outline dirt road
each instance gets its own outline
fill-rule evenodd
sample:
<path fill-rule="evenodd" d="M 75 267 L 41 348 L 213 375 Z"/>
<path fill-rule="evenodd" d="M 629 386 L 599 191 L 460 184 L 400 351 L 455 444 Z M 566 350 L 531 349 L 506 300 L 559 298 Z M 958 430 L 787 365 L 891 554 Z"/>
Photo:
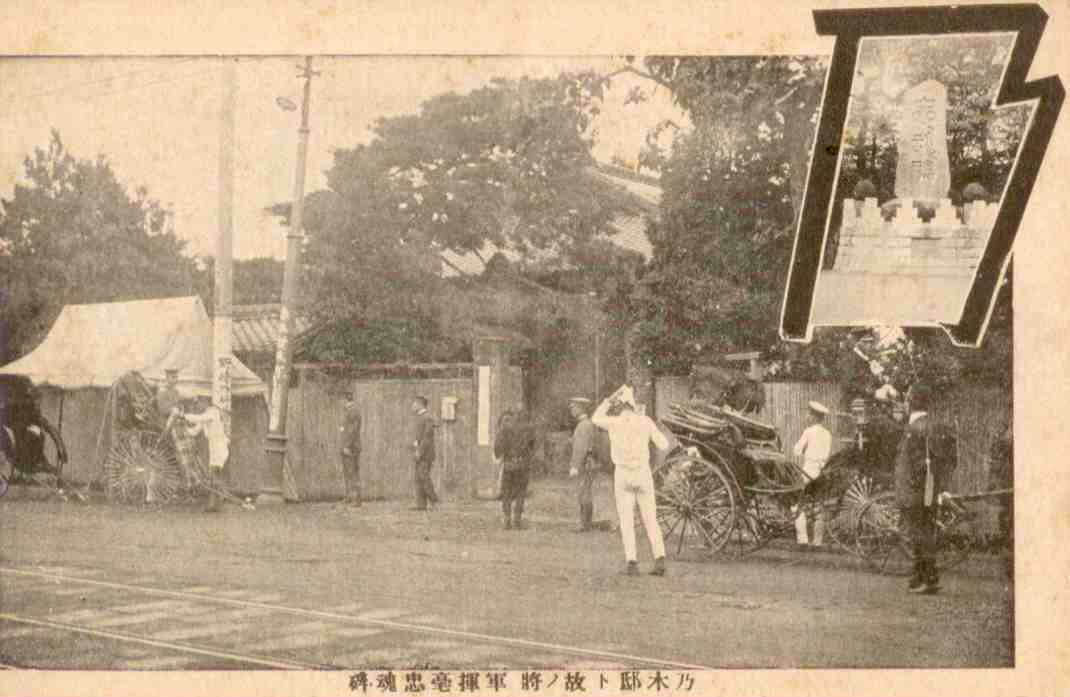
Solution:
<path fill-rule="evenodd" d="M 574 534 L 569 482 L 534 482 L 528 530 L 503 531 L 495 502 L 448 502 L 435 513 L 408 511 L 408 502 L 374 502 L 354 510 L 331 504 L 304 504 L 206 514 L 193 510 L 146 510 L 98 504 L 0 500 L 0 614 L 25 620 L 0 619 L 0 662 L 39 667 L 217 667 L 220 661 L 240 667 L 272 667 L 241 662 L 241 657 L 351 668 L 379 664 L 393 668 L 465 665 L 615 667 L 666 665 L 724 667 L 1005 667 L 1013 664 L 1010 595 L 992 565 L 978 564 L 946 576 L 943 594 L 924 598 L 904 593 L 904 579 L 877 576 L 842 556 L 775 553 L 745 559 L 719 558 L 702 563 L 671 561 L 667 578 L 624 576 L 620 540 L 613 532 Z M 172 659 L 168 636 L 218 654 Z M 604 518 L 610 511 L 607 482 L 602 481 L 596 505 Z M 232 632 L 213 614 L 238 611 Z M 233 607 L 219 608 L 206 600 L 229 594 Z M 130 642 L 108 636 L 134 637 L 139 651 L 129 656 Z M 154 609 L 151 603 L 171 600 L 180 606 Z M 295 639 L 291 625 L 299 626 L 307 640 Z M 90 629 L 79 633 L 61 626 L 68 624 Z"/>

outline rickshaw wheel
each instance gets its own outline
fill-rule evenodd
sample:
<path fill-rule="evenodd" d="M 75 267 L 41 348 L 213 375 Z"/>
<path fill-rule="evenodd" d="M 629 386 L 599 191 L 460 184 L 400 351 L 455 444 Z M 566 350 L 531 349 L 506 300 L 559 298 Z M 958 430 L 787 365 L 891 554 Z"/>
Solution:
<path fill-rule="evenodd" d="M 914 566 L 909 544 L 900 531 L 900 511 L 895 502 L 894 491 L 880 491 L 874 497 L 860 512 L 855 530 L 855 548 L 870 568 L 882 574 L 900 576 L 909 574 Z"/>
<path fill-rule="evenodd" d="M 669 458 L 654 470 L 658 520 L 665 542 L 667 553 L 678 559 L 686 549 L 698 549 L 707 554 L 717 551 L 725 544 L 735 524 L 736 504 L 731 480 L 718 465 L 692 451 L 685 451 Z"/>

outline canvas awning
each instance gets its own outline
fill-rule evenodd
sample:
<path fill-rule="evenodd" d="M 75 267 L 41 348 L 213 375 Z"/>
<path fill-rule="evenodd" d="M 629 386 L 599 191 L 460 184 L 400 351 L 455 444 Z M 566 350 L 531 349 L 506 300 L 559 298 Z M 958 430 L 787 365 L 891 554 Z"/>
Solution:
<path fill-rule="evenodd" d="M 65 306 L 46 338 L 35 350 L 0 369 L 0 374 L 26 376 L 35 384 L 70 390 L 91 387 L 109 387 L 126 372 L 136 371 L 152 383 L 164 383 L 166 369 L 179 370 L 179 392 L 184 396 L 211 395 L 213 334 L 211 321 L 199 297 L 188 297 Z M 236 358 L 231 359 L 232 395 L 266 394 L 266 384 Z"/>

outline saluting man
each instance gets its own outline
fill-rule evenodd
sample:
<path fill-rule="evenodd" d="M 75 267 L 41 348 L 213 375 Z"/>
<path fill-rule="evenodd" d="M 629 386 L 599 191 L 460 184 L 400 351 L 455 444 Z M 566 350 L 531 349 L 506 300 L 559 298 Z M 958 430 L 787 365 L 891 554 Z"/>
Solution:
<path fill-rule="evenodd" d="M 349 396 L 345 402 L 343 423 L 341 427 L 341 451 L 345 489 L 345 499 L 348 504 L 354 506 L 361 506 L 360 480 L 359 463 L 361 451 L 361 435 L 362 417 L 354 396 Z"/>
<path fill-rule="evenodd" d="M 833 437 L 824 424 L 829 411 L 823 404 L 811 400 L 808 405 L 810 417 L 810 424 L 804 431 L 793 448 L 794 456 L 802 458 L 802 470 L 811 481 L 819 477 L 830 456 Z M 798 506 L 795 521 L 797 543 L 801 545 L 809 545 L 808 517 L 803 506 Z M 814 514 L 814 530 L 813 547 L 822 547 L 825 522 L 819 511 Z"/>
<path fill-rule="evenodd" d="M 670 443 L 651 418 L 637 412 L 635 398 L 631 387 L 624 385 L 600 404 L 591 418 L 593 424 L 606 430 L 609 435 L 611 454 L 614 465 L 614 490 L 626 560 L 626 574 L 638 575 L 634 521 L 634 507 L 638 505 L 654 558 L 654 565 L 651 575 L 664 576 L 666 572 L 664 540 L 657 519 L 655 491 L 650 459 L 652 443 L 659 451 L 668 451 Z"/>

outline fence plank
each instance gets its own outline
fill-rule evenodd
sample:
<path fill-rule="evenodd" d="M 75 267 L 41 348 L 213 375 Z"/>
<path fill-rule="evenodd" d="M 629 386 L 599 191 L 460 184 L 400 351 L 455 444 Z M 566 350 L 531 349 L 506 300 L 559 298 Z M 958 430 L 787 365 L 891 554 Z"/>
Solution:
<path fill-rule="evenodd" d="M 290 442 L 291 462 L 302 498 L 312 500 L 338 498 L 344 491 L 339 440 L 346 394 L 353 394 L 362 417 L 361 480 L 365 496 L 377 498 L 410 498 L 413 494 L 413 479 L 411 441 L 414 419 L 410 406 L 418 394 L 426 397 L 436 423 L 436 463 L 432 470 L 433 482 L 441 493 L 467 496 L 470 475 L 469 464 L 473 455 L 475 395 L 472 378 L 413 380 L 397 379 L 375 380 L 334 379 L 310 369 L 291 396 L 291 418 L 297 434 Z M 441 421 L 441 402 L 445 396 L 457 397 L 455 422 Z"/>

